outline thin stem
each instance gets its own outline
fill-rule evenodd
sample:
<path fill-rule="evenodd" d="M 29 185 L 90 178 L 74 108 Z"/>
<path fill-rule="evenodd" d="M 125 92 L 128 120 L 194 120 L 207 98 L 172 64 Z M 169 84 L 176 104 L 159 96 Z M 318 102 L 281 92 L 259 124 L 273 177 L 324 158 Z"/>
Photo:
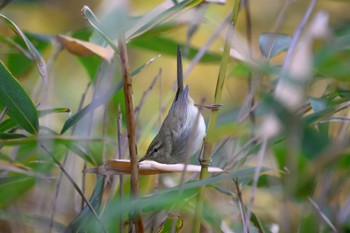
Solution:
<path fill-rule="evenodd" d="M 253 206 L 255 197 L 255 191 L 256 191 L 259 178 L 263 160 L 265 153 L 268 141 L 268 139 L 266 138 L 264 138 L 258 155 L 256 167 L 253 180 L 253 184 L 251 188 L 251 192 L 249 204 L 247 210 L 246 218 L 245 220 L 244 233 L 248 233 L 249 231 L 250 219 Z"/>
<path fill-rule="evenodd" d="M 295 50 L 296 47 L 302 32 L 311 14 L 311 13 L 315 6 L 318 0 L 312 0 L 308 8 L 296 30 L 292 39 L 291 44 L 289 48 L 284 61 L 282 67 L 281 71 L 279 75 L 279 80 L 286 74 L 287 68 L 290 64 L 292 58 L 294 54 Z"/>
<path fill-rule="evenodd" d="M 309 201 L 316 210 L 325 223 L 331 228 L 333 232 L 338 232 L 335 226 L 334 225 L 326 215 L 327 214 L 324 214 L 316 202 L 310 197 L 308 197 L 308 199 Z"/>
<path fill-rule="evenodd" d="M 135 122 L 133 101 L 132 92 L 132 81 L 129 70 L 129 65 L 127 53 L 127 49 L 124 34 L 119 40 L 118 46 L 120 51 L 121 66 L 122 70 L 124 90 L 125 105 L 126 109 L 127 133 L 129 149 L 130 158 L 131 166 L 131 199 L 137 199 L 139 196 L 139 179 L 138 162 L 136 142 L 136 133 Z M 133 222 L 137 233 L 145 232 L 144 231 L 142 220 L 140 215 L 138 212 L 134 213 Z"/>
<path fill-rule="evenodd" d="M 242 223 L 243 227 L 245 228 L 247 224 L 246 225 L 245 216 L 244 205 L 243 203 L 242 194 L 241 192 L 239 183 L 238 179 L 234 179 L 235 186 L 237 191 L 237 202 L 239 207 Z"/>
<path fill-rule="evenodd" d="M 54 162 L 71 183 L 75 189 L 80 195 L 100 225 L 103 230 L 103 232 L 107 233 L 108 232 L 104 225 L 99 218 L 97 213 L 94 208 L 84 194 L 72 177 L 70 176 L 63 166 L 54 156 L 44 145 L 40 143 L 41 148 L 51 157 Z"/>
<path fill-rule="evenodd" d="M 134 111 L 135 119 L 137 121 L 140 111 L 144 104 L 145 100 L 150 93 L 154 87 L 161 74 L 161 68 L 158 73 L 154 78 L 149 86 L 143 93 L 138 105 L 137 106 Z"/>
<path fill-rule="evenodd" d="M 226 75 L 226 71 L 229 58 L 230 46 L 228 42 L 232 39 L 234 26 L 237 21 L 239 9 L 241 1 L 240 0 L 236 0 L 234 6 L 233 13 L 232 13 L 230 22 L 226 36 L 224 48 L 218 76 L 214 98 L 214 104 L 220 104 L 221 100 L 222 91 Z M 196 233 L 200 232 L 201 224 L 201 219 L 203 211 L 204 205 L 204 196 L 205 186 L 201 186 L 198 192 L 195 212 L 194 221 L 193 225 L 192 232 Z M 203 156 L 200 160 L 201 165 L 200 180 L 207 178 L 209 175 L 208 170 L 211 160 L 210 156 L 213 146 L 213 142 L 209 141 L 206 138 L 204 141 L 204 147 Z M 212 109 L 209 121 L 207 132 L 207 138 L 211 138 L 210 136 L 214 132 L 218 115 L 218 109 Z"/>

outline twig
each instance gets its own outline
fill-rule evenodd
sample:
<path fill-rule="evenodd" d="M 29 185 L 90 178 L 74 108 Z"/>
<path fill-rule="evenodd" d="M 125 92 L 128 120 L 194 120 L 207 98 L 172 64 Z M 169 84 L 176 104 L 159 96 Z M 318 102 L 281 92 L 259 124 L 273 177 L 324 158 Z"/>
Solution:
<path fill-rule="evenodd" d="M 256 136 L 257 137 L 252 138 L 242 146 L 238 152 L 232 157 L 232 160 L 228 161 L 225 167 L 224 166 L 224 170 L 228 170 L 232 169 L 232 168 L 234 165 L 234 160 L 236 160 L 236 159 L 239 155 L 245 151 L 246 151 L 246 149 L 254 143 L 255 143 L 257 144 L 255 145 L 259 145 L 255 142 L 260 138 Z M 231 164 L 233 165 L 230 165 Z M 231 166 L 228 166 L 229 165 Z"/>
<path fill-rule="evenodd" d="M 124 158 L 123 154 L 122 139 L 123 134 L 122 133 L 122 115 L 120 107 L 120 104 L 118 104 L 118 109 L 117 128 L 118 133 L 117 138 L 117 142 L 118 144 L 117 151 L 114 156 L 114 159 L 118 159 L 116 158 L 122 159 Z M 124 194 L 123 185 L 124 181 L 123 176 L 121 173 L 119 176 L 119 203 L 121 204 L 123 201 L 123 192 Z M 116 186 L 117 181 L 117 177 L 115 176 L 112 177 L 113 181 L 112 182 L 110 195 L 109 199 L 112 199 Z M 123 227 L 122 216 L 120 216 L 119 221 L 119 232 L 123 232 Z"/>
<path fill-rule="evenodd" d="M 281 27 L 284 20 L 284 18 L 286 14 L 286 10 L 288 9 L 289 5 L 290 5 L 295 1 L 293 0 L 285 0 L 283 5 L 279 11 L 279 13 L 275 22 L 276 22 L 272 30 L 272 32 L 277 32 Z"/>
<path fill-rule="evenodd" d="M 310 197 L 308 197 L 308 199 L 312 205 L 316 210 L 320 216 L 325 222 L 333 231 L 334 232 L 338 232 L 337 230 L 328 217 L 322 212 L 320 208 L 314 200 Z"/>
<path fill-rule="evenodd" d="M 230 12 L 223 22 L 219 25 L 207 42 L 204 46 L 201 47 L 201 48 L 196 55 L 191 61 L 188 67 L 184 72 L 184 76 L 185 80 L 186 78 L 193 69 L 198 63 L 203 56 L 204 56 L 206 52 L 209 48 L 215 41 L 220 34 L 225 28 L 230 21 L 231 15 L 232 17 L 232 12 Z"/>
<path fill-rule="evenodd" d="M 135 128 L 133 100 L 132 93 L 132 82 L 129 70 L 129 65 L 127 53 L 127 49 L 124 35 L 122 35 L 118 42 L 118 46 L 120 53 L 121 64 L 123 79 L 124 91 L 125 105 L 126 109 L 127 133 L 131 166 L 131 199 L 137 199 L 139 196 L 139 183 L 138 162 L 136 142 Z M 133 221 L 137 233 L 141 233 L 144 232 L 143 225 L 140 213 L 134 213 L 134 217 Z"/>
<path fill-rule="evenodd" d="M 244 206 L 243 203 L 242 194 L 240 188 L 238 179 L 237 178 L 232 180 L 234 181 L 237 192 L 237 201 L 240 212 L 243 228 L 245 228 L 247 224 L 246 225 L 245 212 L 243 206 Z"/>
<path fill-rule="evenodd" d="M 159 78 L 161 74 L 161 68 L 158 73 L 154 78 L 148 88 L 144 91 L 142 96 L 140 100 L 138 105 L 137 106 L 134 111 L 135 119 L 135 121 L 137 121 L 140 111 L 145 101 L 145 100 L 150 93 L 152 89 L 153 89 L 155 84 Z"/>
<path fill-rule="evenodd" d="M 226 72 L 227 66 L 229 59 L 230 46 L 228 42 L 233 36 L 233 32 L 234 26 L 237 21 L 238 14 L 241 1 L 240 0 L 236 0 L 233 7 L 234 7 L 233 12 L 230 18 L 230 23 L 227 30 L 224 48 L 218 76 L 217 80 L 215 93 L 214 98 L 214 104 L 218 104 L 221 102 L 221 98 L 224 81 L 226 76 Z M 205 186 L 201 186 L 198 192 L 194 220 L 193 225 L 192 232 L 196 233 L 200 232 L 201 225 L 201 221 L 204 205 L 204 198 Z M 200 161 L 201 167 L 200 178 L 201 180 L 206 178 L 209 176 L 208 172 L 208 168 L 211 161 L 210 157 L 213 146 L 213 142 L 210 142 L 205 139 L 203 148 L 203 156 Z M 218 115 L 218 110 L 212 110 L 211 113 L 208 125 L 207 133 L 208 137 L 206 138 L 210 138 L 210 134 L 214 132 Z"/>
<path fill-rule="evenodd" d="M 293 56 L 298 42 L 304 27 L 305 27 L 306 23 L 308 20 L 311 14 L 311 13 L 315 6 L 318 0 L 312 0 L 308 8 L 296 30 L 292 39 L 291 44 L 288 50 L 284 61 L 279 75 L 278 80 L 280 81 L 282 76 L 283 77 L 286 74 L 288 67 Z"/>
<path fill-rule="evenodd" d="M 253 206 L 255 197 L 255 191 L 256 191 L 259 178 L 263 160 L 265 153 L 268 141 L 268 138 L 264 138 L 259 152 L 257 158 L 256 168 L 255 170 L 252 187 L 251 188 L 251 192 L 249 204 L 247 210 L 247 212 L 245 222 L 246 224 L 244 228 L 244 233 L 248 233 L 249 231 L 250 219 Z"/>
<path fill-rule="evenodd" d="M 82 191 L 74 180 L 68 173 L 63 166 L 54 156 L 44 145 L 40 143 L 41 148 L 51 157 L 54 162 L 71 183 L 75 189 L 80 195 L 90 210 L 97 221 L 100 225 L 103 230 L 103 232 L 107 233 L 108 232 L 104 225 L 98 216 L 95 210 L 91 204 Z"/>
<path fill-rule="evenodd" d="M 162 122 L 162 115 L 163 111 L 162 110 L 162 68 L 160 68 L 159 71 L 159 126 L 161 126 Z"/>

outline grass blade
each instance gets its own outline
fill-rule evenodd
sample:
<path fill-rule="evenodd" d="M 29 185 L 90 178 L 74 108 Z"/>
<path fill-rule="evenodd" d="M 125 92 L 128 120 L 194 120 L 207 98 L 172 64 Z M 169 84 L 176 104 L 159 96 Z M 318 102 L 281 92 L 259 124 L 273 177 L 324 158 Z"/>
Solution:
<path fill-rule="evenodd" d="M 11 119 L 28 132 L 35 135 L 38 131 L 39 124 L 37 111 L 29 96 L 27 94 L 23 88 L 2 62 L 0 62 L 0 107 L 8 107 L 7 114 Z"/>
<path fill-rule="evenodd" d="M 27 47 L 32 57 L 32 58 L 35 62 L 41 77 L 45 86 L 46 87 L 48 83 L 48 75 L 46 63 L 40 54 L 34 46 L 22 31 L 17 25 L 4 15 L 0 14 L 0 18 L 23 40 Z"/>

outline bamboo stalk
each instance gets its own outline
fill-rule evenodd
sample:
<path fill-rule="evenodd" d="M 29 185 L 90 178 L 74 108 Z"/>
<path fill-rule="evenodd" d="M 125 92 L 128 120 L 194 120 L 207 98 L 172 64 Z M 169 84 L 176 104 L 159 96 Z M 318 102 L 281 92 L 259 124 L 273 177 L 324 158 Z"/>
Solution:
<path fill-rule="evenodd" d="M 129 65 L 127 53 L 127 49 L 124 34 L 119 40 L 118 45 L 120 53 L 121 64 L 123 79 L 124 91 L 125 105 L 126 109 L 127 133 L 128 142 L 131 165 L 131 199 L 137 199 L 139 196 L 139 181 L 138 162 L 136 142 L 136 131 L 134 113 L 133 99 L 132 82 L 129 70 Z M 133 214 L 133 223 L 136 229 L 136 233 L 140 233 L 144 232 L 142 220 L 139 212 L 138 211 Z"/>
<path fill-rule="evenodd" d="M 223 86 L 225 81 L 227 65 L 229 60 L 230 46 L 229 40 L 232 38 L 233 32 L 234 27 L 237 21 L 239 9 L 241 4 L 241 0 L 236 0 L 234 6 L 232 15 L 226 36 L 224 48 L 217 81 L 216 88 L 214 96 L 214 104 L 220 104 L 221 100 Z M 209 121 L 207 132 L 207 137 L 204 141 L 204 149 L 202 158 L 200 160 L 201 165 L 200 180 L 207 178 L 209 175 L 208 168 L 212 159 L 210 157 L 213 146 L 213 142 L 209 140 L 215 129 L 218 116 L 218 109 L 212 109 Z M 201 186 L 198 192 L 195 212 L 194 221 L 192 232 L 196 233 L 200 232 L 201 223 L 201 219 L 203 211 L 204 201 L 204 196 L 205 186 Z"/>

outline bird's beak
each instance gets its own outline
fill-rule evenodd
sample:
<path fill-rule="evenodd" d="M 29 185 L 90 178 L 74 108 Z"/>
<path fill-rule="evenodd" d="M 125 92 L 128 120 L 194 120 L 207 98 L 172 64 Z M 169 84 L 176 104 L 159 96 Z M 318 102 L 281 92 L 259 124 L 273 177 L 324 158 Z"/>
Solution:
<path fill-rule="evenodd" d="M 139 162 L 139 163 L 145 160 L 146 159 L 145 156 L 143 157 L 137 161 Z"/>

